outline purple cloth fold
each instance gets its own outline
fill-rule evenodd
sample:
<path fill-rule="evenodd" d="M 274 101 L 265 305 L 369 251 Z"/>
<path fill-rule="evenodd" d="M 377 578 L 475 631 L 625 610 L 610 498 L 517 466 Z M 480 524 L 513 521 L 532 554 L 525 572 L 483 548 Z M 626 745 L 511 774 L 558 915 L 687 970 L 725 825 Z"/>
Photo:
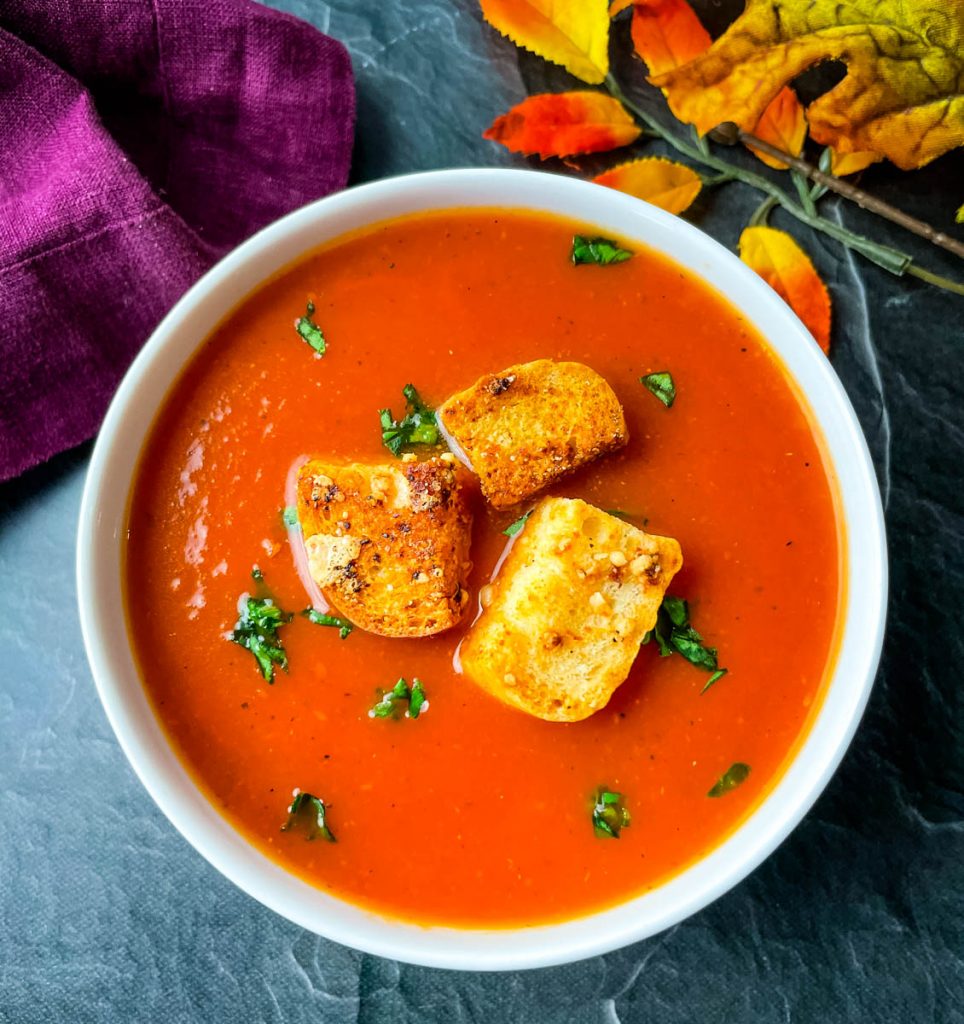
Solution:
<path fill-rule="evenodd" d="M 7 479 L 94 435 L 124 370 L 161 317 L 208 266 L 251 233 L 282 214 L 347 184 L 353 137 L 355 100 L 349 56 L 343 46 L 295 18 L 240 0 L 5 0 L 0 3 L 0 390 L 0 480 Z"/>

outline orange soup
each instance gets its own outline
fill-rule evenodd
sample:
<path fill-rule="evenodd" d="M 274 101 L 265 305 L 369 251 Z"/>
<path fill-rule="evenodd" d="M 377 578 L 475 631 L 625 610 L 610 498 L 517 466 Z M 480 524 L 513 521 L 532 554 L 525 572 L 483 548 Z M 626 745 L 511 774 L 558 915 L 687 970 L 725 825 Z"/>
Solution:
<path fill-rule="evenodd" d="M 246 298 L 205 343 L 168 395 L 143 452 L 130 503 L 126 572 L 130 632 L 146 689 L 175 748 L 213 804 L 257 847 L 298 876 L 343 899 L 404 920 L 462 926 L 515 926 L 557 921 L 604 908 L 653 888 L 716 847 L 771 789 L 815 712 L 832 659 L 842 570 L 833 492 L 819 443 L 792 386 L 761 339 L 727 302 L 669 260 L 634 244 L 632 258 L 606 266 L 572 264 L 573 233 L 592 234 L 584 225 L 520 212 L 485 210 L 414 216 L 388 222 L 315 251 Z M 662 658 L 655 642 L 643 645 L 628 678 L 604 708 L 579 723 L 547 722 L 506 706 L 457 672 L 453 658 L 508 541 L 504 531 L 526 508 L 497 512 L 475 494 L 468 610 L 457 627 L 430 637 L 396 640 L 355 629 L 346 637 L 296 614 L 277 631 L 288 662 L 268 683 L 251 652 L 231 640 L 242 596 L 260 589 L 287 613 L 299 613 L 311 603 L 294 560 L 299 535 L 284 525 L 292 471 L 305 458 L 389 463 L 378 410 L 402 411 L 401 388 L 411 382 L 431 407 L 504 366 L 545 358 L 583 362 L 608 380 L 625 412 L 629 443 L 554 484 L 547 493 L 580 498 L 680 544 L 685 562 L 669 593 L 688 600 L 691 623 L 728 673 L 718 679 L 677 653 Z M 429 704 L 419 716 L 371 716 L 371 708 L 402 678 L 420 680 Z M 302 825 L 283 830 L 295 790 L 323 799 L 332 843 Z M 593 824 L 603 791 L 631 816 L 615 836 Z M 322 358 L 294 328 L 309 303 L 328 344 Z M 677 399 L 668 407 L 640 379 L 662 370 L 672 374 Z"/>

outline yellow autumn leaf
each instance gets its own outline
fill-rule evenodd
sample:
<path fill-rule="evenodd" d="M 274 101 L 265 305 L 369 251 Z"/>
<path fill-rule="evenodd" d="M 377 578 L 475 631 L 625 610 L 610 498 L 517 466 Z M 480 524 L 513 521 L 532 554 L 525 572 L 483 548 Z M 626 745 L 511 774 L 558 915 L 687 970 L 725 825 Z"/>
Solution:
<path fill-rule="evenodd" d="M 764 226 L 747 227 L 742 233 L 739 244 L 740 258 L 758 274 L 786 301 L 809 330 L 825 353 L 829 353 L 831 310 L 829 294 L 808 256 L 791 236 L 785 232 Z"/>
<path fill-rule="evenodd" d="M 685 65 L 653 78 L 654 83 L 665 91 L 674 114 L 703 133 L 728 120 L 751 132 L 765 109 L 784 85 L 807 69 L 829 59 L 842 60 L 848 71 L 841 82 L 806 108 L 811 134 L 819 143 L 832 146 L 841 154 L 876 151 L 904 169 L 918 168 L 964 142 L 964 0 L 777 0 L 749 0 L 743 13 L 706 53 Z"/>
<path fill-rule="evenodd" d="M 880 154 L 872 152 L 856 152 L 840 153 L 831 149 L 831 173 L 836 176 L 841 177 L 856 173 L 882 159 Z"/>
<path fill-rule="evenodd" d="M 593 179 L 595 183 L 619 190 L 651 203 L 671 213 L 678 214 L 686 210 L 698 196 L 702 186 L 701 177 L 689 167 L 663 158 L 654 157 L 634 160 L 617 166 Z"/>
<path fill-rule="evenodd" d="M 781 90 L 764 111 L 752 134 L 791 155 L 797 156 L 801 154 L 806 136 L 807 124 L 803 108 L 794 91 L 788 86 Z M 779 170 L 787 169 L 787 164 L 751 146 L 747 147 L 763 162 L 769 166 Z"/>
<path fill-rule="evenodd" d="M 482 14 L 489 23 L 519 46 L 547 60 L 561 65 L 577 78 L 592 84 L 601 84 L 608 73 L 609 14 L 607 0 L 480 0 Z"/>
<path fill-rule="evenodd" d="M 957 210 L 955 218 L 956 223 L 964 223 L 964 204 Z"/>

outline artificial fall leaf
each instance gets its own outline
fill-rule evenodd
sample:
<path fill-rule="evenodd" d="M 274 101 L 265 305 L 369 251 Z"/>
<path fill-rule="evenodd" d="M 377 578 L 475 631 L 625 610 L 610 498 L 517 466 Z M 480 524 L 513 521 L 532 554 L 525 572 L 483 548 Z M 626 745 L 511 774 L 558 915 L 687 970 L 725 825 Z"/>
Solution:
<path fill-rule="evenodd" d="M 872 152 L 856 152 L 840 153 L 831 149 L 831 173 L 836 176 L 841 177 L 856 173 L 882 159 L 880 154 Z"/>
<path fill-rule="evenodd" d="M 606 0 L 479 0 L 483 15 L 489 23 L 519 46 L 547 60 L 561 65 L 577 78 L 592 84 L 602 83 L 608 71 L 609 14 Z"/>
<path fill-rule="evenodd" d="M 808 68 L 829 59 L 841 60 L 848 68 L 842 82 L 807 107 L 811 135 L 819 142 L 843 153 L 872 151 L 882 154 L 904 169 L 919 167 L 964 142 L 964 0 L 808 0 L 748 0 L 744 12 L 707 52 L 688 64 L 654 77 L 654 83 L 665 91 L 674 114 L 703 133 L 728 120 L 751 132 L 773 96 L 789 81 Z"/>
<path fill-rule="evenodd" d="M 781 90 L 764 111 L 752 134 L 791 155 L 799 156 L 802 151 L 807 129 L 806 119 L 803 108 L 794 91 L 788 86 Z M 747 147 L 762 161 L 769 166 L 779 170 L 788 168 L 785 163 L 751 146 Z"/>
<path fill-rule="evenodd" d="M 747 227 L 742 233 L 739 244 L 740 258 L 767 282 L 790 306 L 813 335 L 825 353 L 829 353 L 831 308 L 828 292 L 809 258 L 792 237 L 785 232 L 763 226 Z"/>
<path fill-rule="evenodd" d="M 699 56 L 711 46 L 711 38 L 686 0 L 637 0 L 633 5 L 631 33 L 635 51 L 647 65 L 651 77 L 658 75 L 685 64 Z"/>
<path fill-rule="evenodd" d="M 590 91 L 576 91 L 558 94 L 540 94 L 528 98 L 497 119 L 484 134 L 484 138 L 501 143 L 511 150 L 528 155 L 537 153 L 542 159 L 610 150 L 629 144 L 639 137 L 641 130 L 619 102 L 603 93 Z"/>
<path fill-rule="evenodd" d="M 678 214 L 686 210 L 693 202 L 701 190 L 702 182 L 698 174 L 687 166 L 662 158 L 655 157 L 634 160 L 615 167 L 593 179 L 595 183 L 619 190 L 651 203 L 671 213 Z"/>

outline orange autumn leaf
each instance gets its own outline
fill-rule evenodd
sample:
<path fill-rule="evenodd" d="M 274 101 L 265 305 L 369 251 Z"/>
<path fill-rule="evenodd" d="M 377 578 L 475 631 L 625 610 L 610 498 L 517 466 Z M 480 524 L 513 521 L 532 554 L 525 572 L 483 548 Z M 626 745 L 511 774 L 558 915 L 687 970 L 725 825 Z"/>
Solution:
<path fill-rule="evenodd" d="M 767 227 L 747 227 L 742 233 L 739 244 L 740 258 L 767 282 L 791 307 L 817 341 L 824 352 L 829 354 L 831 311 L 829 294 L 808 256 L 791 236 L 785 232 Z"/>
<path fill-rule="evenodd" d="M 635 0 L 612 0 L 609 9 L 609 15 L 611 19 L 622 13 L 624 11 L 633 6 Z"/>
<path fill-rule="evenodd" d="M 687 63 L 700 55 L 711 46 L 711 38 L 686 0 L 642 0 L 634 3 L 631 33 L 635 50 L 648 67 L 650 76 L 658 75 Z"/>
<path fill-rule="evenodd" d="M 801 154 L 806 136 L 807 125 L 803 107 L 792 89 L 787 86 L 782 89 L 764 111 L 752 134 L 791 155 L 797 156 Z M 763 162 L 769 166 L 779 170 L 787 169 L 787 164 L 751 146 L 747 147 Z"/>
<path fill-rule="evenodd" d="M 509 149 L 527 155 L 538 154 L 542 159 L 605 151 L 628 145 L 639 137 L 641 130 L 618 101 L 601 92 L 575 91 L 558 94 L 540 94 L 528 98 L 497 119 L 484 134 L 484 138 L 501 143 Z"/>
<path fill-rule="evenodd" d="M 964 142 L 964 0 L 849 0 L 845 5 L 833 0 L 748 0 L 744 12 L 704 55 L 652 79 L 665 92 L 674 115 L 705 133 L 722 122 L 732 121 L 750 132 L 780 88 L 807 69 L 832 58 L 843 62 L 848 70 L 842 81 L 806 108 L 812 138 L 841 152 L 877 152 L 904 169 L 918 168 Z"/>
<path fill-rule="evenodd" d="M 480 0 L 482 14 L 489 23 L 519 46 L 545 59 L 563 66 L 576 77 L 591 84 L 601 84 L 608 72 L 609 15 L 606 0 Z"/>
<path fill-rule="evenodd" d="M 702 184 L 700 176 L 689 167 L 663 158 L 654 157 L 634 160 L 615 167 L 593 179 L 595 183 L 619 190 L 651 203 L 671 213 L 678 214 L 686 210 L 699 194 Z"/>
<path fill-rule="evenodd" d="M 831 173 L 836 176 L 841 177 L 856 173 L 882 159 L 880 154 L 872 152 L 854 152 L 840 153 L 835 150 L 831 150 Z"/>

